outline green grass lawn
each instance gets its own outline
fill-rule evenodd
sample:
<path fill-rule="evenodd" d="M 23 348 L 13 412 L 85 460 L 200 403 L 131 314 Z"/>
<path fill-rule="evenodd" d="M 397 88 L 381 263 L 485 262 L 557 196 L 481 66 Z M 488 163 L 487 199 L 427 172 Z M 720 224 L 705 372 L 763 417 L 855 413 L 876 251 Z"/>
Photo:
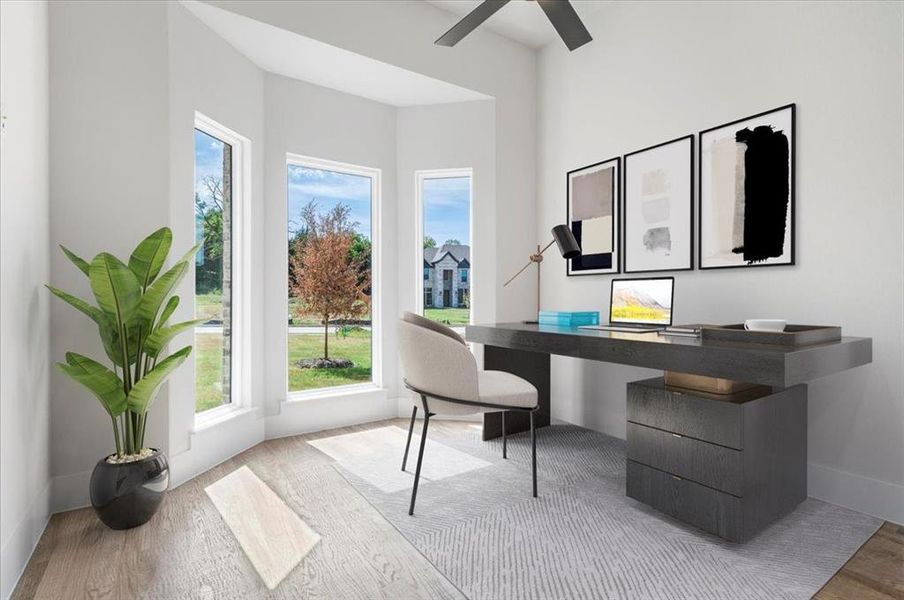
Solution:
<path fill-rule="evenodd" d="M 301 369 L 295 366 L 295 361 L 302 358 L 314 358 L 322 356 L 323 344 L 323 336 L 308 334 L 289 334 L 288 381 L 289 391 L 302 391 L 314 389 L 362 383 L 371 381 L 372 375 L 371 332 L 366 330 L 354 330 L 344 337 L 338 337 L 334 334 L 330 334 L 329 343 L 329 354 L 331 358 L 343 358 L 351 360 L 356 366 L 344 369 Z"/>
<path fill-rule="evenodd" d="M 195 296 L 195 304 L 196 318 L 215 319 L 222 320 L 222 295 L 218 292 L 199 295 Z"/>
<path fill-rule="evenodd" d="M 288 370 L 289 378 L 289 391 L 301 391 L 369 382 L 372 378 L 371 331 L 356 330 L 343 337 L 330 334 L 329 345 L 331 358 L 346 358 L 354 362 L 356 366 L 345 369 L 300 369 L 293 363 L 300 358 L 313 358 L 322 356 L 323 336 L 315 334 L 290 334 Z M 205 333 L 197 336 L 194 347 L 196 376 L 195 382 L 196 413 L 222 405 L 222 337 L 218 334 Z"/>
<path fill-rule="evenodd" d="M 470 310 L 466 308 L 425 308 L 424 316 L 429 319 L 441 323 L 452 326 L 465 325 L 469 323 Z"/>
<path fill-rule="evenodd" d="M 223 351 L 222 344 L 222 334 L 205 333 L 195 336 L 194 352 L 195 356 L 195 388 L 196 412 L 207 410 L 221 405 L 223 400 L 222 375 L 223 377 L 222 362 Z"/>

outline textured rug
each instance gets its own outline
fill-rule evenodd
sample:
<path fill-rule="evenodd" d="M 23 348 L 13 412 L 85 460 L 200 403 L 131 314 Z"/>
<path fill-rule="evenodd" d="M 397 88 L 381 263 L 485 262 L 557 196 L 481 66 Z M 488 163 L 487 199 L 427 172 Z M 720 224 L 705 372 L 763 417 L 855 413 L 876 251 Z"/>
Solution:
<path fill-rule="evenodd" d="M 523 433 L 509 437 L 508 460 L 501 459 L 501 441 L 481 442 L 479 425 L 469 428 L 467 434 L 430 431 L 427 437 L 492 465 L 433 481 L 421 480 L 414 517 L 407 516 L 410 490 L 387 492 L 358 475 L 362 470 L 347 459 L 334 467 L 458 588 L 471 599 L 716 599 L 809 599 L 880 526 L 881 520 L 810 498 L 746 544 L 732 544 L 670 518 L 625 496 L 625 442 L 576 426 L 558 425 L 538 430 L 538 499 L 531 498 L 529 437 Z M 365 459 L 372 466 L 377 459 L 396 466 L 404 449 L 404 441 L 391 452 L 383 445 Z M 427 445 L 423 467 L 438 458 Z"/>

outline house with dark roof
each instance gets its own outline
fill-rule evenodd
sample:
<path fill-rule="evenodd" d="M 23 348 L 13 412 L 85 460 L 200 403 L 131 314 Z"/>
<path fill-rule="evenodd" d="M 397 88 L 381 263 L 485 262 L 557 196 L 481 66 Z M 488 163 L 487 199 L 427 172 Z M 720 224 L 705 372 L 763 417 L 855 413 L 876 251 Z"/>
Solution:
<path fill-rule="evenodd" d="M 470 247 L 466 245 L 444 245 L 437 248 L 423 248 L 423 273 L 424 307 L 455 307 L 468 308 L 470 304 Z"/>

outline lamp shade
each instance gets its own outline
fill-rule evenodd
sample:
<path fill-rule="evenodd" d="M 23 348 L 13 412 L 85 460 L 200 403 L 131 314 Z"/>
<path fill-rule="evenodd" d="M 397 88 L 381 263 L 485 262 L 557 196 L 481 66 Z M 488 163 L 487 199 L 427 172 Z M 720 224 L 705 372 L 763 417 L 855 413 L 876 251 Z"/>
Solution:
<path fill-rule="evenodd" d="M 572 232 L 567 225 L 556 225 L 552 230 L 552 234 L 557 244 L 559 250 L 563 258 L 570 259 L 578 257 L 581 253 L 581 249 Z"/>

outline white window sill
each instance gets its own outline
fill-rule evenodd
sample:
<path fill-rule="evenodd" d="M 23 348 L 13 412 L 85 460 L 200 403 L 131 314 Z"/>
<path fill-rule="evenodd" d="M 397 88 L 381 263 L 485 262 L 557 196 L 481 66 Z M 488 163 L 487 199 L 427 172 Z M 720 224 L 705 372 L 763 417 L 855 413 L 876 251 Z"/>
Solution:
<path fill-rule="evenodd" d="M 196 434 L 217 426 L 228 422 L 234 419 L 250 413 L 256 413 L 258 409 L 239 406 L 224 405 L 195 415 L 195 421 L 191 433 Z"/>
<path fill-rule="evenodd" d="M 315 400 L 341 398 L 352 398 L 373 395 L 384 397 L 387 393 L 387 389 L 379 386 L 373 383 L 365 383 L 363 384 L 356 384 L 326 388 L 301 392 L 289 392 L 284 402 L 288 404 L 305 402 Z"/>

